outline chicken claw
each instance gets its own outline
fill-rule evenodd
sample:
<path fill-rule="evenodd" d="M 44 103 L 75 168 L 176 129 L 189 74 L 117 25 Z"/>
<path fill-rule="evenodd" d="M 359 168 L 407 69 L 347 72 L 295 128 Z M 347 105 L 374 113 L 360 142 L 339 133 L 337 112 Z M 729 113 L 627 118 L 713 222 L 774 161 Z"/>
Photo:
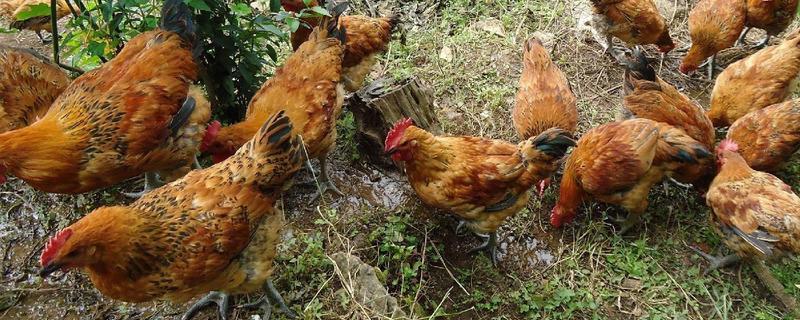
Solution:
<path fill-rule="evenodd" d="M 317 185 L 319 190 L 312 199 L 312 201 L 315 201 L 328 191 L 331 191 L 339 196 L 344 196 L 344 194 L 335 186 L 330 178 L 326 159 L 324 157 L 319 159 L 321 168 L 321 181 Z"/>
<path fill-rule="evenodd" d="M 193 318 L 198 314 L 200 310 L 211 304 L 216 304 L 218 307 L 220 319 L 227 320 L 228 318 L 227 314 L 230 307 L 230 296 L 223 292 L 216 291 L 212 291 L 207 295 L 203 298 L 198 301 L 190 307 L 187 311 L 181 318 L 181 320 L 189 320 Z"/>
<path fill-rule="evenodd" d="M 279 307 L 286 317 L 292 319 L 296 319 L 298 315 L 288 308 L 279 292 L 275 288 L 271 280 L 267 280 L 264 287 L 266 294 L 254 302 L 238 306 L 240 308 L 250 309 L 255 308 L 260 308 L 263 312 L 261 319 L 268 320 L 271 318 L 272 310 L 272 302 L 277 303 Z"/>
<path fill-rule="evenodd" d="M 498 262 L 497 253 L 496 232 L 491 232 L 486 241 L 482 244 L 468 251 L 470 254 L 475 253 L 479 251 L 484 251 L 484 250 L 488 252 L 491 258 L 493 265 L 497 266 Z"/>
<path fill-rule="evenodd" d="M 163 185 L 159 180 L 155 172 L 146 172 L 145 174 L 144 185 L 143 190 L 139 192 L 129 193 L 122 193 L 127 197 L 137 199 L 141 197 L 148 192 Z"/>
<path fill-rule="evenodd" d="M 729 266 L 740 261 L 739 255 L 733 254 L 721 257 L 717 257 L 704 252 L 701 250 L 693 246 L 689 246 L 690 249 L 710 262 L 709 268 L 703 272 L 704 277 L 711 271 Z"/>
<path fill-rule="evenodd" d="M 641 214 L 629 213 L 626 219 L 617 218 L 613 219 L 614 222 L 620 225 L 620 230 L 617 234 L 621 236 L 627 234 L 633 227 L 638 225 L 641 221 Z"/>
<path fill-rule="evenodd" d="M 465 229 L 466 225 L 466 223 L 464 220 L 460 220 L 457 226 L 455 231 L 456 233 L 456 235 L 462 235 L 466 233 Z"/>

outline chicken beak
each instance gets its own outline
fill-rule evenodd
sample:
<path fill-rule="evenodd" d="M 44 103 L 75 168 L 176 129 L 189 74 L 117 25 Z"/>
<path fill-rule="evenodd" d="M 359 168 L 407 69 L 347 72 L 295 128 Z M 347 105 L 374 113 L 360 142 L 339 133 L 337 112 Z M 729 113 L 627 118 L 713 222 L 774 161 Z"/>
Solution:
<path fill-rule="evenodd" d="M 395 153 L 398 150 L 395 146 L 394 148 L 389 149 L 384 152 L 388 155 L 391 155 Z"/>
<path fill-rule="evenodd" d="M 61 265 L 56 263 L 50 263 L 42 268 L 39 272 L 39 276 L 43 278 L 47 277 L 53 273 L 61 269 Z"/>

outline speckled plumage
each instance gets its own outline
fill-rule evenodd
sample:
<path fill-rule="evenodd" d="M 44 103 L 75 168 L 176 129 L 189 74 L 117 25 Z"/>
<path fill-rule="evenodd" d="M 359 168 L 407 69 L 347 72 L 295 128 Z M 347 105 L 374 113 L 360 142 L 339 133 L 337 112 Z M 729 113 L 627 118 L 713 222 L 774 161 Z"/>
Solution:
<path fill-rule="evenodd" d="M 720 127 L 728 126 L 746 114 L 786 100 L 796 87 L 797 78 L 800 73 L 800 29 L 789 35 L 781 44 L 767 47 L 730 65 L 718 76 L 711 94 L 710 107 L 708 114 L 715 126 Z"/>
<path fill-rule="evenodd" d="M 565 75 L 551 59 L 546 50 L 538 39 L 532 38 L 526 41 L 523 57 L 523 69 L 519 83 L 519 87 L 514 108 L 512 112 L 512 118 L 518 134 L 521 139 L 527 139 L 535 136 L 550 128 L 560 128 L 571 133 L 576 130 L 578 114 L 575 96 Z"/>
<path fill-rule="evenodd" d="M 401 133 L 402 137 L 395 141 L 396 146 L 386 146 L 391 149 L 398 148 L 405 165 L 405 172 L 411 185 L 423 202 L 430 206 L 450 211 L 465 221 L 470 229 L 479 233 L 492 233 L 510 216 L 515 214 L 527 204 L 529 197 L 528 191 L 533 184 L 553 174 L 568 147 L 575 144 L 566 131 L 555 128 L 515 145 L 501 140 L 493 140 L 476 137 L 439 137 L 412 125 Z"/>
<path fill-rule="evenodd" d="M 800 249 L 800 200 L 790 187 L 771 174 L 752 170 L 738 153 L 724 150 L 720 156 L 722 164 L 720 172 L 714 180 L 706 197 L 707 202 L 714 212 L 713 224 L 716 230 L 723 238 L 725 243 L 741 257 L 761 259 L 767 258 L 777 251 L 799 253 Z"/>
<path fill-rule="evenodd" d="M 30 50 L 0 45 L 0 133 L 30 125 L 45 114 L 53 102 L 64 90 L 71 81 L 65 72 L 45 58 Z"/>
<path fill-rule="evenodd" d="M 73 234 L 55 252 L 55 257 L 48 262 L 68 268 L 75 267 L 84 269 L 101 293 L 115 299 L 132 302 L 166 299 L 181 302 L 212 290 L 234 294 L 255 291 L 261 287 L 270 275 L 283 222 L 283 213 L 274 206 L 285 183 L 303 164 L 299 138 L 291 132 L 291 123 L 283 113 L 272 116 L 254 138 L 227 160 L 205 169 L 193 171 L 181 179 L 150 192 L 131 205 L 99 208 L 67 228 Z"/>
<path fill-rule="evenodd" d="M 366 77 L 372 70 L 373 66 L 377 63 L 377 56 L 386 50 L 392 36 L 393 31 L 399 22 L 399 17 L 395 15 L 384 17 L 375 18 L 359 15 L 348 15 L 339 17 L 339 23 L 346 31 L 346 40 L 343 62 L 343 74 L 345 89 L 350 92 L 357 91 L 362 87 Z M 320 18 L 306 18 L 302 21 L 309 27 L 302 27 L 292 34 L 291 41 L 293 47 L 296 51 L 301 44 L 308 40 L 311 32 L 320 22 Z M 307 7 L 301 0 L 282 0 L 281 3 L 287 11 L 298 12 Z M 319 5 L 316 0 L 312 0 L 308 5 L 310 7 Z"/>
<path fill-rule="evenodd" d="M 792 100 L 770 106 L 760 110 L 754 111 L 738 119 L 728 130 L 727 138 L 736 142 L 739 147 L 739 152 L 751 168 L 761 171 L 774 172 L 782 167 L 800 147 L 800 100 Z"/>
<path fill-rule="evenodd" d="M 187 7 L 182 14 L 173 14 L 164 24 L 173 31 L 159 29 L 141 34 L 129 41 L 119 55 L 104 65 L 77 78 L 68 86 L 41 120 L 27 127 L 0 135 L 0 175 L 5 169 L 40 191 L 75 194 L 110 186 L 143 173 L 177 169 L 187 164 L 197 152 L 196 144 L 184 144 L 185 135 L 194 135 L 193 130 L 201 130 L 207 120 L 208 110 L 201 107 L 209 104 L 197 102 L 189 121 L 176 130 L 169 127 L 187 99 L 190 86 L 197 78 L 197 66 L 193 57 L 193 27 L 185 15 L 190 14 Z"/>
<path fill-rule="evenodd" d="M 651 187 L 665 177 L 673 175 L 678 169 L 712 155 L 702 144 L 691 138 L 683 131 L 674 127 L 647 119 L 633 119 L 624 121 L 610 123 L 594 128 L 583 135 L 567 161 L 561 183 L 559 199 L 550 220 L 554 225 L 559 226 L 572 220 L 583 201 L 596 200 L 623 207 L 632 215 L 639 216 L 644 213 L 648 205 L 647 199 Z"/>
<path fill-rule="evenodd" d="M 746 3 L 742 0 L 700 0 L 690 11 L 688 20 L 689 26 L 689 31 L 692 41 L 692 46 L 682 61 L 680 69 L 684 73 L 695 70 L 701 62 L 722 50 L 733 46 L 743 30 L 745 25 L 746 15 Z"/>
<path fill-rule="evenodd" d="M 244 121 L 221 129 L 214 139 L 203 151 L 214 155 L 217 160 L 224 159 L 243 144 L 253 135 L 268 116 L 279 110 L 285 110 L 294 124 L 294 131 L 301 135 L 311 158 L 324 157 L 335 146 L 336 134 L 335 122 L 341 112 L 344 99 L 344 91 L 341 83 L 343 47 L 341 42 L 336 36 L 338 30 L 330 32 L 325 28 L 317 28 L 311 36 L 310 41 L 306 42 L 286 60 L 285 64 L 267 81 L 253 97 L 248 107 Z"/>

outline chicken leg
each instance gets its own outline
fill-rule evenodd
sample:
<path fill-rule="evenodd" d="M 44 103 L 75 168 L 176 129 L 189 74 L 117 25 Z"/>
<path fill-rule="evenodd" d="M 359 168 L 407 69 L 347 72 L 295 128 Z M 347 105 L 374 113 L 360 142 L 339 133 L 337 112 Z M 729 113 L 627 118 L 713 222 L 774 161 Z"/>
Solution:
<path fill-rule="evenodd" d="M 312 201 L 316 201 L 319 198 L 326 192 L 330 190 L 334 193 L 340 196 L 344 195 L 336 186 L 332 181 L 329 173 L 326 159 L 328 155 L 318 158 L 320 164 L 321 170 L 321 174 L 319 183 L 316 183 L 316 180 L 311 182 L 316 184 L 318 188 L 318 191 L 312 199 Z"/>
<path fill-rule="evenodd" d="M 735 46 L 737 46 L 744 45 L 746 38 L 746 37 L 750 30 L 751 32 L 752 27 L 745 27 L 744 31 L 742 32 L 740 36 L 737 40 L 735 44 Z"/>
<path fill-rule="evenodd" d="M 265 291 L 265 295 L 260 298 L 255 302 L 239 306 L 239 307 L 248 309 L 253 308 L 260 308 L 263 312 L 261 319 L 268 320 L 271 318 L 272 310 L 272 302 L 277 303 L 279 307 L 286 317 L 292 319 L 296 319 L 297 315 L 292 310 L 287 307 L 284 300 L 273 284 L 271 280 L 267 280 L 264 287 Z"/>
<path fill-rule="evenodd" d="M 475 253 L 481 251 L 487 251 L 491 258 L 493 265 L 497 266 L 498 261 L 497 252 L 497 243 L 496 236 L 497 238 L 496 232 L 491 232 L 488 236 L 487 240 L 482 244 L 476 247 L 469 250 L 469 254 Z"/>
<path fill-rule="evenodd" d="M 641 213 L 637 213 L 630 210 L 628 215 L 625 219 L 618 218 L 612 219 L 620 226 L 620 230 L 617 234 L 621 236 L 627 234 L 633 227 L 638 225 L 641 221 Z"/>
<path fill-rule="evenodd" d="M 156 173 L 152 172 L 146 172 L 144 176 L 144 185 L 143 190 L 139 192 L 129 193 L 122 193 L 126 196 L 132 198 L 139 198 L 148 192 L 163 185 L 159 180 Z"/>
<path fill-rule="evenodd" d="M 708 269 L 704 271 L 703 276 L 707 275 L 711 271 L 721 268 L 729 266 L 741 260 L 737 254 L 733 254 L 721 257 L 718 257 L 708 254 L 697 248 L 692 246 L 689 246 L 690 249 L 710 262 L 710 265 Z"/>
<path fill-rule="evenodd" d="M 52 42 L 53 40 L 53 38 L 49 39 L 44 38 L 40 30 L 35 31 L 35 32 L 40 40 L 41 40 L 42 44 L 48 44 Z"/>
<path fill-rule="evenodd" d="M 193 318 L 204 308 L 209 305 L 214 304 L 218 305 L 219 318 L 223 320 L 229 319 L 227 315 L 230 308 L 230 296 L 224 292 L 212 291 L 203 298 L 199 300 L 189 308 L 185 314 L 181 318 L 181 320 L 189 320 Z"/>

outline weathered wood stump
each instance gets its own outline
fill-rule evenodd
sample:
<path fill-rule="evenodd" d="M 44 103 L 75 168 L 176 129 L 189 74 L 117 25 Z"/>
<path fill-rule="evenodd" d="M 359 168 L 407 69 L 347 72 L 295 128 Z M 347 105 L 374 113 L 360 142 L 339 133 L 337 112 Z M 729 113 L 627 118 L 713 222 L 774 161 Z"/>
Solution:
<path fill-rule="evenodd" d="M 415 125 L 436 134 L 442 133 L 434 111 L 430 91 L 417 78 L 413 77 L 398 81 L 394 81 L 390 79 L 378 79 L 352 96 L 348 102 L 348 107 L 353 113 L 357 131 L 356 138 L 360 150 L 367 160 L 375 164 L 386 167 L 393 166 L 391 159 L 383 153 L 386 134 L 398 120 L 408 117 L 412 119 Z"/>

